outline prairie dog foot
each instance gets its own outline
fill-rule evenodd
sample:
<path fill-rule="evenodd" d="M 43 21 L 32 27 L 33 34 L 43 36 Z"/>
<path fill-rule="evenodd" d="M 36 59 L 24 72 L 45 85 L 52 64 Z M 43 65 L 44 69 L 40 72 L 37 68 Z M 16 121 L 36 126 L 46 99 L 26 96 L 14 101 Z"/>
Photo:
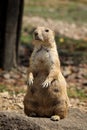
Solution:
<path fill-rule="evenodd" d="M 32 73 L 30 73 L 27 80 L 27 83 L 29 86 L 34 84 L 33 83 L 34 78 Z"/>
<path fill-rule="evenodd" d="M 59 121 L 60 120 L 60 116 L 56 115 L 52 115 L 54 116 L 51 116 L 51 120 L 54 121 Z"/>

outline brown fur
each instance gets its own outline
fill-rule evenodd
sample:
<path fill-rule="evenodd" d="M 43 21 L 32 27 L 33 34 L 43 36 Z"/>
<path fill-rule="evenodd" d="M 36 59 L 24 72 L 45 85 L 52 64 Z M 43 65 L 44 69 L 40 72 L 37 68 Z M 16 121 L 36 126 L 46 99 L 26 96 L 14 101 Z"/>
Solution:
<path fill-rule="evenodd" d="M 42 27 L 37 27 L 34 32 L 34 39 L 32 43 L 34 44 L 34 50 L 31 56 L 30 61 L 30 65 L 28 71 L 28 87 L 27 92 L 24 98 L 24 109 L 25 113 L 29 116 L 33 113 L 34 113 L 38 116 L 45 116 L 50 117 L 53 115 L 57 115 L 61 118 L 63 118 L 66 116 L 68 108 L 68 100 L 67 91 L 66 89 L 67 85 L 65 80 L 61 72 L 60 65 L 59 57 L 58 56 L 55 42 L 54 38 L 54 34 L 53 31 L 48 28 Z"/>

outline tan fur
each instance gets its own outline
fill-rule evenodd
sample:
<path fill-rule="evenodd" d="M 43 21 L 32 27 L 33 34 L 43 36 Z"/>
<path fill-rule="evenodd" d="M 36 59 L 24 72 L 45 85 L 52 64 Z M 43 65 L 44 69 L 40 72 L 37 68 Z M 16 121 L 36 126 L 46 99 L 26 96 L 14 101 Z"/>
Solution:
<path fill-rule="evenodd" d="M 60 63 L 56 47 L 54 36 L 54 32 L 48 28 L 42 27 L 37 27 L 34 32 L 34 39 L 32 43 L 34 44 L 34 49 L 30 59 L 30 65 L 28 71 L 28 82 L 29 86 L 28 87 L 27 92 L 24 98 L 24 109 L 25 113 L 29 116 L 34 113 L 38 116 L 45 116 L 50 117 L 54 115 L 58 115 L 58 118 L 63 118 L 66 116 L 68 108 L 68 101 L 67 91 L 66 89 L 67 85 L 65 80 L 61 72 L 60 65 Z"/>

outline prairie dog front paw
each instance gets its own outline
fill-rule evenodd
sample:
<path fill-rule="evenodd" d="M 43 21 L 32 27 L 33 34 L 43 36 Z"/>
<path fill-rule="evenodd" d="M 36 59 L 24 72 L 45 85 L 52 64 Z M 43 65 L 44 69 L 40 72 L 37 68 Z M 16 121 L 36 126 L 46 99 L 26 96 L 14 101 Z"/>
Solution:
<path fill-rule="evenodd" d="M 42 87 L 45 88 L 49 87 L 52 81 L 51 79 L 47 79 L 42 83 Z"/>
<path fill-rule="evenodd" d="M 30 85 L 28 86 L 33 85 L 34 78 L 32 73 L 29 73 L 28 79 L 27 80 L 27 84 Z"/>

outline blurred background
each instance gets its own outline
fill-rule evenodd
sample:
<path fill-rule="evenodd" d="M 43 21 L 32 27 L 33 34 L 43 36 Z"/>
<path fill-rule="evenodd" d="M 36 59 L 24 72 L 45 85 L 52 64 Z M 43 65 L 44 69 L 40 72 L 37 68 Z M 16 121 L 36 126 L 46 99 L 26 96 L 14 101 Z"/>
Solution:
<path fill-rule="evenodd" d="M 0 87 L 0 97 L 2 102 L 5 102 L 3 106 L 2 104 L 1 110 L 14 110 L 22 112 L 23 108 L 23 104 L 22 104 L 24 93 L 25 95 L 26 88 L 27 88 L 25 83 L 26 81 L 26 71 L 29 64 L 29 61 L 28 61 L 33 49 L 32 44 L 32 34 L 31 34 L 33 27 L 40 26 L 46 26 L 50 28 L 55 31 L 55 38 L 59 55 L 61 63 L 61 68 L 62 72 L 65 77 L 68 84 L 68 94 L 70 98 L 70 102 L 72 107 L 77 107 L 87 112 L 87 0 L 36 0 L 25 0 L 24 5 L 24 9 L 22 27 L 20 42 L 19 51 L 19 63 L 21 70 L 20 69 L 18 70 L 14 69 L 8 73 L 5 73 L 3 77 L 1 78 Z M 6 103 L 7 99 L 9 99 L 9 102 L 7 102 Z"/>
<path fill-rule="evenodd" d="M 42 1 L 40 0 L 36 0 L 38 1 L 33 0 L 27 1 L 29 0 L 25 0 L 24 15 L 23 19 L 23 23 L 21 39 L 21 44 L 26 45 L 32 42 L 32 37 L 30 34 L 32 28 L 39 25 L 40 26 L 47 26 L 54 30 L 56 34 L 56 40 L 59 51 L 60 54 L 61 52 L 61 55 L 67 55 L 71 60 L 70 62 L 75 62 L 71 64 L 79 64 L 82 62 L 86 63 L 86 59 L 85 59 L 87 55 L 86 53 L 87 47 L 87 1 L 85 0 L 53 0 L 55 1 L 47 0 Z M 64 60 L 62 60 L 62 62 L 64 61 L 64 64 L 66 64 Z M 73 61 L 72 60 L 73 57 L 74 58 Z M 82 61 L 81 59 L 82 57 Z M 72 58 L 71 57 L 72 55 Z"/>

